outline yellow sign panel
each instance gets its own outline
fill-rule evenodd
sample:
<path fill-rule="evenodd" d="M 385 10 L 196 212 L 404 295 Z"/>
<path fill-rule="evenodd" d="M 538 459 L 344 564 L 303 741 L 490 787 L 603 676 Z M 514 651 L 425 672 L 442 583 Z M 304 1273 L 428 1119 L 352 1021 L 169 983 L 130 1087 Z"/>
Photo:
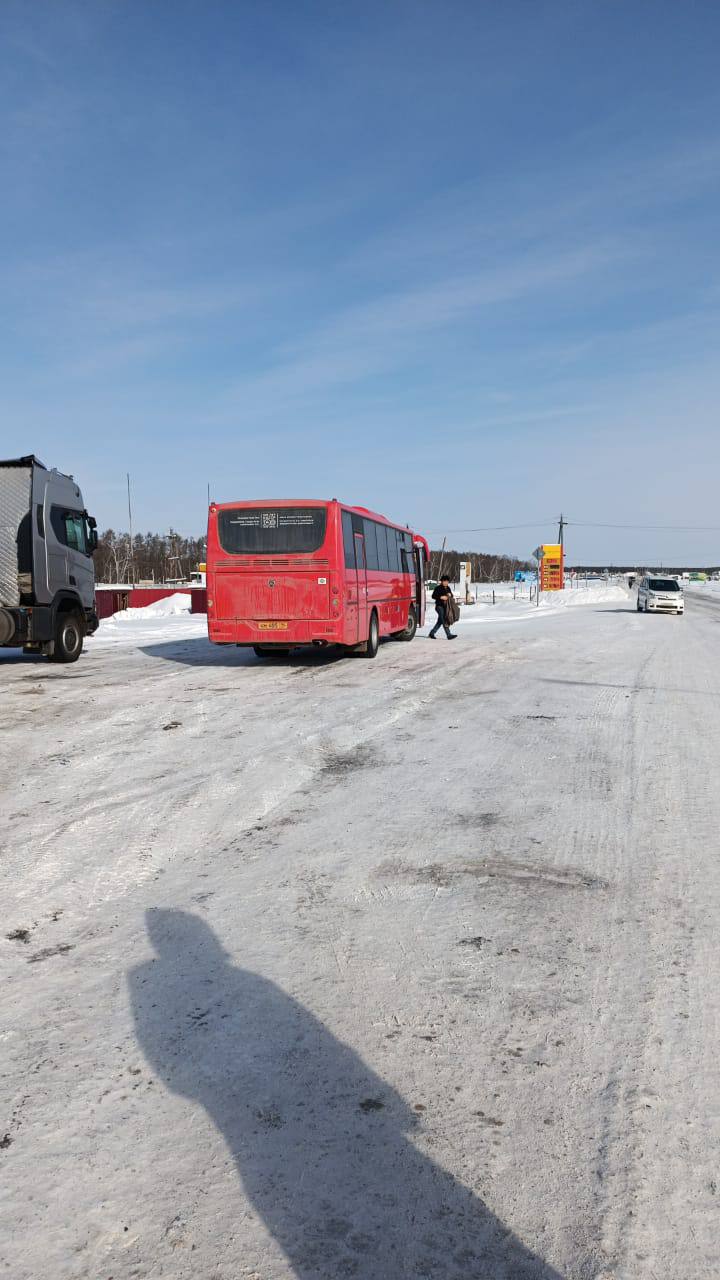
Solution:
<path fill-rule="evenodd" d="M 561 544 L 542 544 L 541 548 L 542 554 L 540 561 L 540 582 L 541 590 L 546 591 L 562 590 L 564 586 L 563 548 Z"/>

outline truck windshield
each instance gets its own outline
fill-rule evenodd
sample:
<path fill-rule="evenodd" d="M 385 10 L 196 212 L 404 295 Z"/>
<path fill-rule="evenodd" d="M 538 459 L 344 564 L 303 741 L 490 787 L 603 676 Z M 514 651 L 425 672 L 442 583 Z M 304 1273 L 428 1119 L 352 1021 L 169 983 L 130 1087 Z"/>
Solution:
<path fill-rule="evenodd" d="M 231 554 L 269 554 L 308 553 L 316 551 L 324 542 L 326 526 L 326 509 L 322 507 L 289 507 L 243 508 L 239 507 L 218 511 L 218 531 L 220 544 L 225 552 Z"/>
<path fill-rule="evenodd" d="M 649 580 L 649 589 L 654 592 L 675 592 L 681 589 L 678 582 L 673 579 L 667 579 L 655 578 Z"/>

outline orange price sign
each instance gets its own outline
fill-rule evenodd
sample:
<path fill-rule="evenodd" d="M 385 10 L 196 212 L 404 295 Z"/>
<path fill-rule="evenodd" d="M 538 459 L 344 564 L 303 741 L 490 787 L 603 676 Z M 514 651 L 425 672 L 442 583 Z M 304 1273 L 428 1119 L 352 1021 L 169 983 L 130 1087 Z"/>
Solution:
<path fill-rule="evenodd" d="M 542 555 L 540 559 L 540 586 L 542 591 L 549 591 L 562 590 L 564 586 L 564 572 L 563 549 L 562 544 L 541 544 Z"/>

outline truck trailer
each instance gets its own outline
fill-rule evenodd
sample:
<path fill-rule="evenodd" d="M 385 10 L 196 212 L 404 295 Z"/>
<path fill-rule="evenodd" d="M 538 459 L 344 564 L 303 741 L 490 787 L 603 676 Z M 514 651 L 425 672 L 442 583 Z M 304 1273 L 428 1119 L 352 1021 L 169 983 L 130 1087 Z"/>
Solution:
<path fill-rule="evenodd" d="M 22 458 L 0 461 L 0 647 L 21 647 L 25 653 L 46 655 L 51 661 L 66 663 L 77 661 L 82 651 L 84 637 L 97 630 L 93 554 L 97 546 L 96 521 L 86 512 L 81 491 L 73 477 L 45 467 L 33 454 Z"/>

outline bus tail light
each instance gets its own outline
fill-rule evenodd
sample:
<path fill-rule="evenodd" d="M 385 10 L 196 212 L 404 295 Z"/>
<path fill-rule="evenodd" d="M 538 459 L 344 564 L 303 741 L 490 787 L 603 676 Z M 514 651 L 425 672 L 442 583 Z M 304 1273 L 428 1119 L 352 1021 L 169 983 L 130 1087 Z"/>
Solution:
<path fill-rule="evenodd" d="M 331 577 L 330 584 L 331 615 L 336 617 L 340 615 L 341 607 L 341 603 L 340 599 L 341 591 L 340 584 L 335 578 Z"/>

